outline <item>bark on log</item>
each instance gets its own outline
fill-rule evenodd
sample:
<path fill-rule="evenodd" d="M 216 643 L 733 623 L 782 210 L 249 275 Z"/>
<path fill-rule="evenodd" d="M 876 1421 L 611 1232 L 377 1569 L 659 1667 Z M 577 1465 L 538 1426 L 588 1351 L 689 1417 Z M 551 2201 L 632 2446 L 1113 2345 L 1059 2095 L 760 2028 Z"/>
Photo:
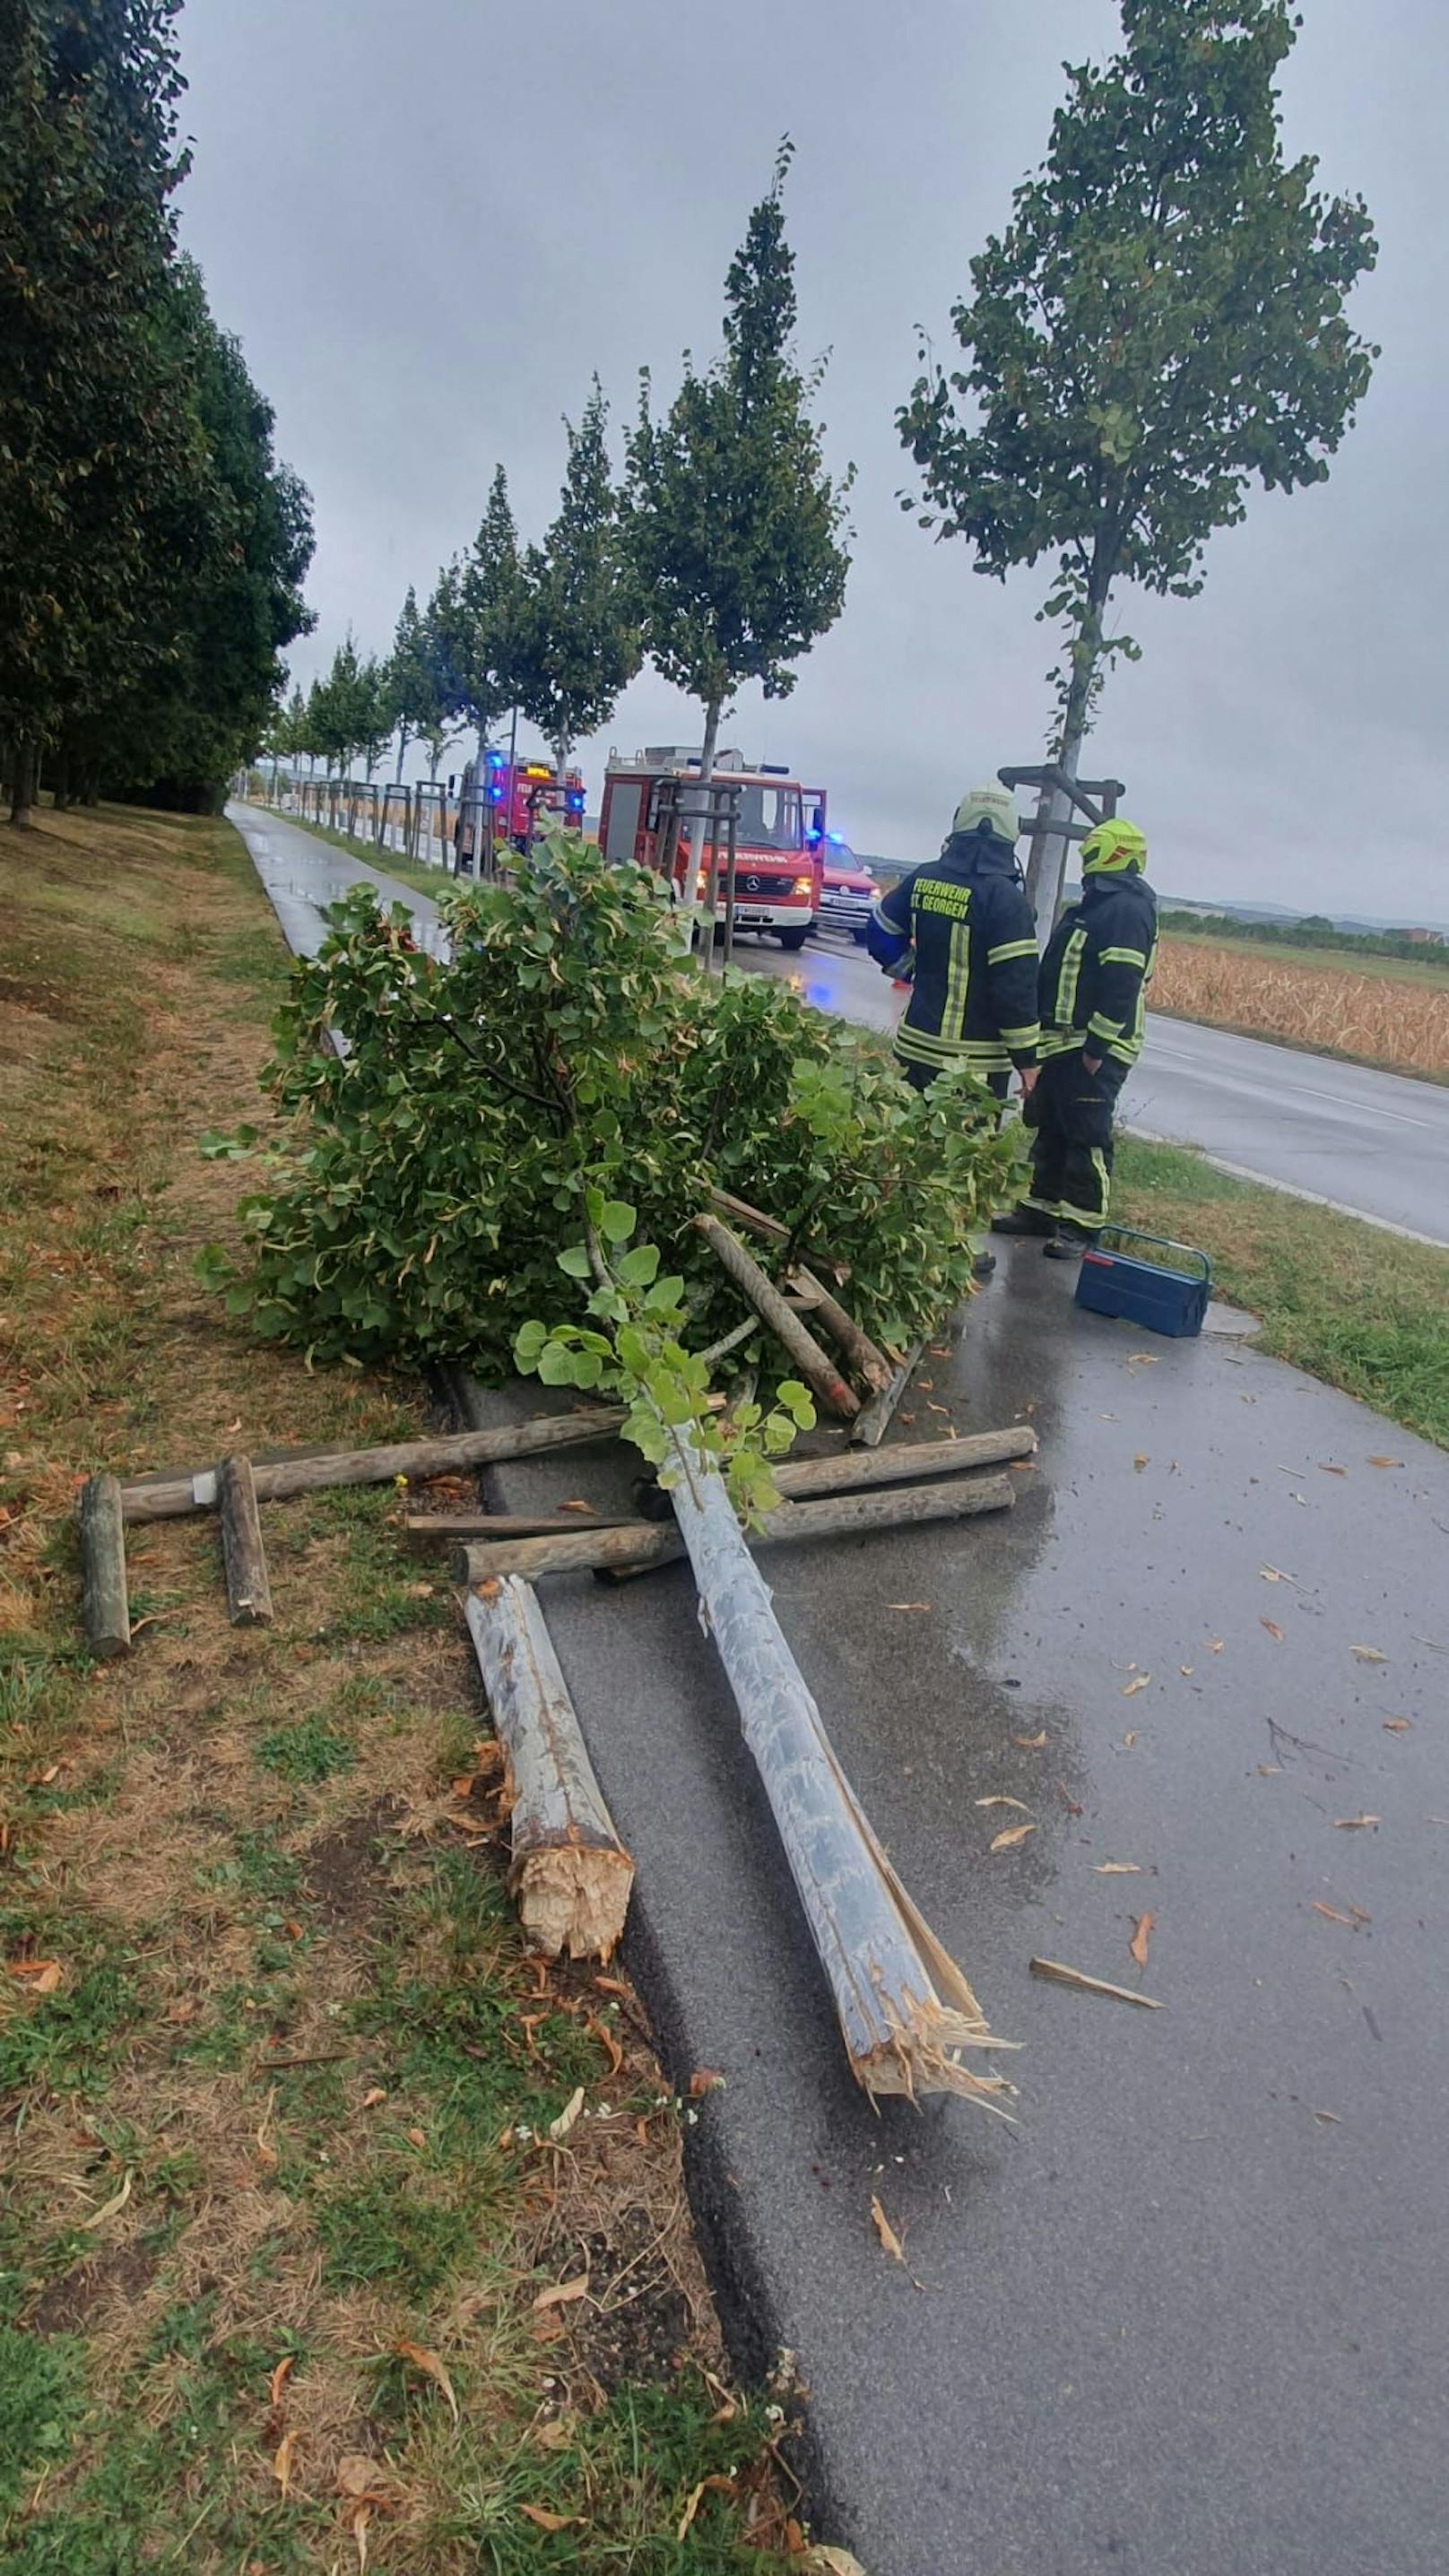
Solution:
<path fill-rule="evenodd" d="M 815 1311 L 816 1319 L 869 1387 L 879 1395 L 891 1384 L 895 1366 L 812 1272 L 799 1264 L 789 1275 L 807 1294 Z"/>
<path fill-rule="evenodd" d="M 787 1305 L 778 1290 L 737 1237 L 716 1215 L 700 1214 L 693 1221 L 732 1278 L 780 1342 L 808 1384 L 835 1413 L 853 1419 L 860 1411 L 859 1400 L 822 1348 Z"/>
<path fill-rule="evenodd" d="M 622 1934 L 634 1872 L 600 1791 L 536 1595 L 526 1582 L 511 1578 L 489 1582 L 467 1599 L 466 1618 L 497 1730 L 507 1757 L 512 1791 L 510 1891 L 515 1894 L 523 1927 L 544 1955 L 608 1959 Z"/>
<path fill-rule="evenodd" d="M 223 1459 L 217 1471 L 217 1496 L 230 1621 L 236 1625 L 271 1624 L 273 1611 L 252 1463 L 246 1455 L 236 1452 Z"/>
<path fill-rule="evenodd" d="M 893 1486 L 885 1490 L 783 1504 L 765 1517 L 758 1531 L 740 1537 L 747 1543 L 779 1544 L 857 1535 L 868 1530 L 966 1518 L 1013 1507 L 1016 1492 L 1005 1477 L 983 1477 L 953 1485 Z M 686 1552 L 679 1527 L 642 1521 L 607 1528 L 455 1548 L 451 1562 L 455 1579 L 472 1584 L 510 1573 L 532 1578 L 547 1572 L 633 1570 L 674 1561 Z M 678 1516 L 678 1491 L 669 1497 Z"/>
<path fill-rule="evenodd" d="M 83 1590 L 83 1620 L 86 1638 L 92 1654 L 109 1659 L 128 1652 L 131 1645 L 121 1488 L 114 1475 L 102 1474 L 88 1479 L 77 1503 Z"/>
<path fill-rule="evenodd" d="M 826 1736 L 817 1707 L 796 1665 L 719 1476 L 698 1453 L 686 1453 L 689 1472 L 672 1491 L 673 1504 L 698 1583 L 702 1608 L 731 1684 L 747 1742 L 758 1765 L 820 1958 L 830 1984 L 853 2072 L 870 2095 L 953 2090 L 1005 2115 L 1011 2087 L 1000 2077 L 978 2075 L 963 2060 L 961 2051 L 996 2047 L 973 1989 L 917 1911 L 869 1826 Z"/>
<path fill-rule="evenodd" d="M 519 1424 L 363 1449 L 299 1453 L 274 1463 L 254 1466 L 257 1499 L 268 1500 L 331 1487 L 390 1481 L 399 1475 L 418 1480 L 593 1441 L 617 1432 L 625 1419 L 623 1407 L 601 1407 L 557 1417 L 534 1417 Z M 172 1517 L 212 1508 L 216 1500 L 216 1472 L 208 1467 L 161 1484 L 138 1480 L 121 1488 L 124 1517 L 135 1522 Z"/>
<path fill-rule="evenodd" d="M 404 1526 L 409 1545 L 423 1552 L 442 1542 L 500 1540 L 611 1529 L 622 1525 L 622 1516 L 605 1514 L 567 1515 L 492 1514 L 480 1510 L 450 1513 L 406 1515 Z"/>
<path fill-rule="evenodd" d="M 914 1443 L 901 1442 L 866 1450 L 850 1448 L 841 1453 L 772 1465 L 772 1476 L 780 1493 L 788 1498 L 847 1491 L 964 1472 L 977 1467 L 1030 1458 L 1038 1451 L 1037 1433 L 1028 1425 L 1012 1425 L 1001 1429 L 964 1435 L 957 1439 Z"/>

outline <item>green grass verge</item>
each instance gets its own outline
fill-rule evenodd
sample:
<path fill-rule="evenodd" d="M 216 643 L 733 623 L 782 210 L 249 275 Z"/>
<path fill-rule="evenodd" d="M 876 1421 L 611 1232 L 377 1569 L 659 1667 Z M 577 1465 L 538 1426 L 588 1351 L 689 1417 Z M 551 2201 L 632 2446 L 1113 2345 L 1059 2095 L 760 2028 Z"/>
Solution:
<path fill-rule="evenodd" d="M 1449 1447 L 1449 1251 L 1416 1244 L 1274 1190 L 1234 1179 L 1191 1149 L 1125 1137 L 1119 1143 L 1113 1194 L 1113 1215 L 1145 1229 L 1200 1245 L 1212 1261 L 1218 1291 L 1262 1318 L 1261 1347 L 1367 1402 L 1408 1429 Z"/>

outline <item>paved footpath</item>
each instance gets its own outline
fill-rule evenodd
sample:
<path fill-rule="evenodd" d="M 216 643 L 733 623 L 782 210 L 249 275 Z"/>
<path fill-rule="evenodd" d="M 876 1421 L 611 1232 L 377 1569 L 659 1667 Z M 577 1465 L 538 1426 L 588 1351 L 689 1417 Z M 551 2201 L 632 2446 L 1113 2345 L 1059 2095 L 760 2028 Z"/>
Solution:
<path fill-rule="evenodd" d="M 608 1795 L 640 1868 L 630 1951 L 677 2082 L 699 2065 L 725 2072 L 690 2133 L 692 2191 L 737 2349 L 748 2361 L 788 2343 L 812 2391 L 813 2480 L 827 2530 L 882 2576 L 1443 2576 L 1449 2511 L 1449 2200 L 1443 2135 L 1449 2083 L 1449 1457 L 1294 1371 L 1225 1338 L 1173 1344 L 1077 1313 L 1067 1273 L 1020 1245 L 911 1393 L 902 1432 L 918 1438 L 1029 1417 L 1043 1443 L 1010 1517 L 777 1553 L 767 1560 L 781 1615 L 845 1766 L 913 1894 L 974 1981 L 996 2029 L 1021 2043 L 1016 2131 L 954 2102 L 870 2110 L 851 2085 L 771 1821 L 684 1574 L 675 1568 L 611 1592 L 574 1578 L 547 1587 L 548 1618 Z M 604 1450 L 510 1467 L 497 1492 L 508 1508 L 622 1495 Z M 1142 1989 L 1165 2007 L 1150 2014 L 1034 1981 L 1033 1953 Z M 905 2241 L 905 2268 L 882 2253 L 869 2218 L 872 2193 Z M 1035 1825 L 1022 1847 L 990 1855 L 1002 1819 Z M 1151 1915 L 1145 1969 L 1129 1955 L 1134 1920 Z M 517 1389 L 487 1409 L 554 1400 Z"/>

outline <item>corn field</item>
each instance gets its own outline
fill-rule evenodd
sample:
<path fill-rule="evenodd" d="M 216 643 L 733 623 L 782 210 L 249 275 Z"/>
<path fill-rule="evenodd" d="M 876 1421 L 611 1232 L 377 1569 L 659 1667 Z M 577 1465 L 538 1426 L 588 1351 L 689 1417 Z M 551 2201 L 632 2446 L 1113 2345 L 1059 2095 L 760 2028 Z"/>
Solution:
<path fill-rule="evenodd" d="M 1449 1075 L 1449 993 L 1407 978 L 1287 964 L 1230 945 L 1163 939 L 1149 995 L 1153 1007 L 1189 1018 L 1369 1060 L 1409 1072 Z"/>

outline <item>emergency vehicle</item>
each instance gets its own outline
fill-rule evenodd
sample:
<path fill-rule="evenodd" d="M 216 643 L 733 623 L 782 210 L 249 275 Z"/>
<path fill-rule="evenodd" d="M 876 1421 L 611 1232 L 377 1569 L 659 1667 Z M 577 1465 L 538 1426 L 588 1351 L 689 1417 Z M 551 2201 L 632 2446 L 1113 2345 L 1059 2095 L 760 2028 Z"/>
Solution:
<path fill-rule="evenodd" d="M 807 788 L 784 767 L 764 764 L 748 769 L 737 750 L 717 753 L 713 774 L 738 786 L 735 892 L 735 931 L 776 936 L 786 950 L 802 947 L 821 907 L 826 807 L 825 791 Z M 606 768 L 598 834 L 605 859 L 662 871 L 671 839 L 670 817 L 681 815 L 671 876 L 677 899 L 691 894 L 697 902 L 706 890 L 709 850 L 698 819 L 689 816 L 691 780 L 697 798 L 701 753 L 679 746 L 647 746 L 628 759 L 613 751 Z M 720 849 L 719 905 L 723 913 L 725 850 Z"/>
<path fill-rule="evenodd" d="M 553 820 L 572 830 L 582 830 L 585 799 L 581 770 L 569 767 L 560 796 L 556 764 L 538 760 L 516 760 L 512 765 L 502 750 L 489 750 L 485 757 L 484 802 L 486 806 L 485 835 L 495 848 L 506 844 L 523 853 L 545 821 Z M 471 865 L 477 803 L 475 790 L 476 762 L 466 764 L 460 784 L 455 844 L 461 864 Z"/>

